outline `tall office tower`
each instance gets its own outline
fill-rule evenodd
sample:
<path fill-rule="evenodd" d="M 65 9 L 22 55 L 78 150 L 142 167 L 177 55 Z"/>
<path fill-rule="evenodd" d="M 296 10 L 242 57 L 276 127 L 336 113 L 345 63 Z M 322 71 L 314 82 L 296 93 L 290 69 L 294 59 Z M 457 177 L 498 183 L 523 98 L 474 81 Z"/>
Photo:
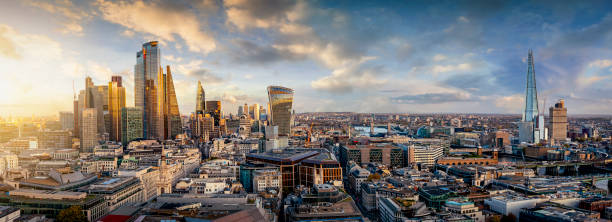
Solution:
<path fill-rule="evenodd" d="M 134 69 L 134 85 L 135 107 L 141 108 L 143 111 L 143 138 L 154 138 L 157 132 L 158 116 L 158 101 L 159 99 L 157 93 L 158 80 L 157 80 L 160 64 L 161 53 L 157 41 L 152 41 L 143 44 L 142 50 L 137 52 L 137 61 Z"/>
<path fill-rule="evenodd" d="M 196 114 L 204 114 L 204 112 L 206 109 L 205 92 L 202 86 L 200 81 L 198 81 L 197 91 L 196 106 Z"/>
<path fill-rule="evenodd" d="M 97 121 L 96 125 L 98 134 L 103 135 L 107 132 L 105 126 L 105 121 L 104 116 L 107 112 L 108 106 L 108 86 L 95 86 L 91 78 L 86 76 L 85 82 L 86 88 L 80 91 L 77 104 L 77 108 L 74 109 L 78 111 L 75 115 L 77 116 L 79 131 L 83 128 L 83 116 L 82 112 L 88 108 L 92 108 L 96 110 L 96 115 Z M 82 138 L 82 132 L 79 132 L 79 137 Z"/>
<path fill-rule="evenodd" d="M 108 89 L 108 85 L 96 85 L 94 89 L 98 91 L 99 100 L 96 100 L 96 107 L 99 111 L 98 116 L 98 124 L 99 134 L 103 136 L 109 134 L 110 134 L 111 122 L 108 100 L 109 96 Z"/>
<path fill-rule="evenodd" d="M 73 100 L 73 118 L 74 116 L 73 123 L 73 137 L 80 137 L 80 126 L 79 124 L 80 120 L 79 116 L 80 117 L 79 113 L 80 113 L 79 107 L 79 103 L 75 93 Z"/>
<path fill-rule="evenodd" d="M 63 130 L 72 130 L 74 126 L 74 114 L 70 112 L 61 112 L 59 113 L 61 128 Z"/>
<path fill-rule="evenodd" d="M 208 114 L 210 114 L 212 118 L 213 116 L 215 126 L 219 126 L 219 124 L 221 117 L 221 101 L 206 101 L 206 106 L 205 113 Z"/>
<path fill-rule="evenodd" d="M 244 113 L 243 114 L 244 109 L 243 111 L 243 106 L 238 106 L 237 116 L 239 117 L 243 115 Z"/>
<path fill-rule="evenodd" d="M 248 119 L 249 117 L 250 119 L 248 104 L 245 103 L 243 107 L 243 115 L 246 115 Z"/>
<path fill-rule="evenodd" d="M 92 153 L 94 148 L 98 143 L 97 116 L 97 110 L 93 108 L 87 108 L 82 111 L 82 136 L 80 142 L 80 146 L 81 152 L 88 153 Z"/>
<path fill-rule="evenodd" d="M 121 124 L 122 122 L 121 118 L 122 110 L 126 105 L 126 100 L 125 89 L 122 85 L 122 80 L 121 76 L 112 76 L 108 86 L 108 105 L 110 121 L 109 139 L 113 141 L 122 141 L 122 128 Z"/>
<path fill-rule="evenodd" d="M 536 79 L 535 74 L 533 53 L 532 50 L 529 50 L 528 55 L 528 62 L 527 60 L 528 65 L 527 76 L 526 82 L 525 107 L 521 121 L 534 122 L 538 115 L 539 114 L 538 109 L 538 104 L 536 83 Z"/>
<path fill-rule="evenodd" d="M 160 68 L 158 79 L 159 84 L 157 88 L 161 99 L 158 103 L 159 118 L 157 121 L 157 127 L 158 129 L 156 138 L 163 140 L 168 139 L 172 139 L 176 137 L 176 135 L 180 134 L 182 130 L 182 126 L 173 80 L 170 68 L 170 66 L 166 66 L 167 70 L 165 74 L 163 73 L 163 69 Z"/>
<path fill-rule="evenodd" d="M 519 142 L 538 143 L 542 140 L 547 139 L 546 132 L 547 130 L 544 125 L 544 117 L 539 114 L 536 83 L 534 59 L 532 50 L 529 50 L 528 55 L 528 66 L 526 79 L 525 108 L 523 112 L 522 119 L 518 124 L 519 128 Z"/>
<path fill-rule="evenodd" d="M 257 120 L 261 119 L 259 117 L 260 113 L 259 115 L 260 108 L 259 104 L 254 104 L 249 107 L 249 114 L 251 118 L 252 119 Z"/>
<path fill-rule="evenodd" d="M 136 139 L 142 138 L 143 134 L 143 112 L 141 108 L 135 107 L 123 107 L 121 110 L 121 128 L 122 126 L 121 134 L 121 138 L 122 144 L 126 145 L 130 142 Z"/>
<path fill-rule="evenodd" d="M 560 99 L 554 106 L 549 108 L 550 133 L 550 138 L 555 142 L 567 139 L 567 130 L 568 126 L 567 115 L 567 109 L 564 105 L 564 99 Z"/>
<path fill-rule="evenodd" d="M 268 117 L 271 125 L 278 126 L 278 134 L 282 136 L 288 136 L 291 132 L 291 116 L 293 97 L 294 90 L 285 87 L 279 86 L 270 86 L 267 88 L 269 100 L 269 113 L 272 114 Z"/>

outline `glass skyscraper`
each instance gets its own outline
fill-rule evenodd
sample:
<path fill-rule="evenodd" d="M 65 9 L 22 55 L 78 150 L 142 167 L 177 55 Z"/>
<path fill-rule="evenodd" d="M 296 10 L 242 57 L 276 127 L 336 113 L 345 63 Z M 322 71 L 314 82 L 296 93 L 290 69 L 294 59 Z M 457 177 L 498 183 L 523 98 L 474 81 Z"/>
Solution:
<path fill-rule="evenodd" d="M 111 125 L 109 130 L 110 140 L 115 141 L 121 141 L 122 134 L 121 119 L 121 114 L 122 110 L 126 105 L 125 89 L 122 85 L 122 80 L 121 76 L 112 76 L 108 86 L 108 108 L 110 113 L 110 117 Z"/>
<path fill-rule="evenodd" d="M 284 136 L 288 136 L 291 132 L 291 124 L 293 96 L 294 90 L 292 89 L 280 86 L 269 86 L 267 89 L 268 92 L 270 112 L 270 125 L 274 126 L 278 126 L 278 135 Z"/>
<path fill-rule="evenodd" d="M 122 143 L 127 146 L 128 143 L 136 139 L 142 138 L 143 132 L 143 125 L 142 121 L 143 113 L 141 108 L 137 107 L 123 107 L 121 110 L 121 125 L 122 129 L 121 134 L 122 132 L 121 139 Z"/>
<path fill-rule="evenodd" d="M 196 114 L 204 114 L 204 112 L 206 109 L 205 92 L 202 86 L 200 81 L 198 81 L 197 89 L 196 108 Z"/>
<path fill-rule="evenodd" d="M 533 54 L 532 50 L 529 50 L 527 63 L 528 63 L 527 77 L 526 81 L 525 108 L 522 119 L 524 121 L 530 122 L 534 122 L 538 115 L 538 103 L 537 94 L 536 81 L 534 65 L 534 61 Z"/>
<path fill-rule="evenodd" d="M 158 81 L 157 79 L 160 68 L 160 49 L 157 41 L 152 41 L 143 44 L 141 51 L 137 52 L 137 61 L 134 72 L 135 107 L 143 109 L 143 138 L 152 138 L 156 137 L 159 116 L 157 91 Z"/>

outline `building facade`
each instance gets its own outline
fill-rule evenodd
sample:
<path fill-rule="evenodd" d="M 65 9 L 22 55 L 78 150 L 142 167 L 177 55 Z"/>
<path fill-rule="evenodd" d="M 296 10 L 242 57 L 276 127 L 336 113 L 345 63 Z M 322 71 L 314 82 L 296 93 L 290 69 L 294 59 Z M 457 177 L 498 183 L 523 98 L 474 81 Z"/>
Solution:
<path fill-rule="evenodd" d="M 269 116 L 270 125 L 278 126 L 278 134 L 282 136 L 286 136 L 290 135 L 291 131 L 292 106 L 293 100 L 293 96 L 294 90 L 292 89 L 280 86 L 268 86 L 268 94 L 270 111 L 270 118 Z M 247 110 L 247 116 L 248 114 L 248 108 Z"/>

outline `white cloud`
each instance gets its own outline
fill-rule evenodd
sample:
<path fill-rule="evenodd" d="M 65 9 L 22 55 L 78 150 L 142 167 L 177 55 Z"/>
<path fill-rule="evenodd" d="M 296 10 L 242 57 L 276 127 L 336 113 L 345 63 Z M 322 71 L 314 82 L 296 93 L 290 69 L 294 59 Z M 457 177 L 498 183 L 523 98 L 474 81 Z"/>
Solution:
<path fill-rule="evenodd" d="M 445 60 L 447 57 L 441 54 L 436 54 L 433 58 L 433 60 L 437 62 L 440 61 Z"/>
<path fill-rule="evenodd" d="M 63 21 L 63 28 L 58 31 L 64 34 L 73 34 L 79 36 L 83 36 L 83 28 L 81 24 L 84 21 L 88 20 L 91 16 L 83 10 L 78 8 L 73 4 L 71 0 L 56 0 L 52 3 L 51 1 L 46 1 L 28 0 L 24 1 L 27 5 L 39 8 L 53 14 L 56 14 L 61 16 L 67 21 Z"/>
<path fill-rule="evenodd" d="M 253 79 L 254 77 L 254 76 L 250 74 L 247 74 L 243 76 L 245 77 L 243 78 L 248 79 Z"/>
<path fill-rule="evenodd" d="M 489 54 L 495 51 L 495 49 L 493 48 L 488 48 L 486 52 L 488 53 L 486 54 Z"/>
<path fill-rule="evenodd" d="M 493 99 L 495 106 L 502 109 L 502 113 L 521 113 L 521 109 L 524 105 L 524 98 L 522 94 L 513 94 L 515 95 L 508 96 L 504 96 L 498 97 Z"/>
<path fill-rule="evenodd" d="M 331 74 L 331 75 L 320 78 L 311 82 L 311 87 L 318 90 L 337 93 L 347 93 L 352 92 L 355 88 L 366 89 L 374 89 L 388 82 L 387 80 L 382 78 L 382 71 L 379 67 L 372 68 L 364 67 L 363 64 L 368 61 L 376 58 L 373 57 L 369 57 L 363 59 L 360 61 L 347 65 L 343 67 L 334 69 Z"/>
<path fill-rule="evenodd" d="M 463 16 L 461 16 L 457 18 L 457 21 L 460 22 L 465 23 L 469 23 L 470 21 L 470 20 Z"/>
<path fill-rule="evenodd" d="M 472 69 L 472 65 L 468 63 L 461 63 L 463 64 L 453 65 L 445 65 L 447 66 L 441 65 L 437 65 L 432 68 L 432 73 L 436 74 L 448 72 L 463 71 L 467 71 Z"/>
<path fill-rule="evenodd" d="M 606 59 L 602 60 L 596 60 L 590 63 L 589 62 L 589 67 L 605 68 L 608 67 L 612 66 L 612 60 L 609 60 Z"/>
<path fill-rule="evenodd" d="M 175 41 L 175 36 L 179 36 L 184 40 L 190 51 L 199 52 L 206 54 L 212 52 L 216 47 L 216 42 L 214 38 L 207 33 L 201 30 L 202 25 L 199 18 L 191 11 L 187 10 L 174 10 L 166 8 L 154 3 L 148 3 L 138 0 L 132 3 L 122 2 L 115 3 L 103 0 L 98 0 L 96 4 L 99 8 L 102 14 L 102 18 L 110 22 L 118 24 L 135 31 L 153 35 L 166 41 Z"/>

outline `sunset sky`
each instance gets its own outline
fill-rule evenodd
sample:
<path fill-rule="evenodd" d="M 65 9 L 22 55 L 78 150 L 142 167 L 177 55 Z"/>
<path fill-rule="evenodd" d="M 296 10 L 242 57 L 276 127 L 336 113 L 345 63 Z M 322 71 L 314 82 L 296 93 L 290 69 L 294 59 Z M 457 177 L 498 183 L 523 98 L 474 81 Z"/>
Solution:
<path fill-rule="evenodd" d="M 247 103 L 265 104 L 267 100 L 266 89 L 267 85 L 281 85 L 295 89 L 294 109 L 298 112 L 321 111 L 449 113 L 469 112 L 480 113 L 520 113 L 523 103 L 527 67 L 526 60 L 528 49 L 533 49 L 539 99 L 550 106 L 558 99 L 565 98 L 569 114 L 612 114 L 612 4 L 608 1 L 567 1 L 564 5 L 553 1 L 484 1 L 480 2 L 446 1 L 296 1 L 271 0 L 135 1 L 5 0 L 0 3 L 0 115 L 46 115 L 72 110 L 73 82 L 76 91 L 83 89 L 85 76 L 91 76 L 96 84 L 108 84 L 111 75 L 121 75 L 127 88 L 128 106 L 133 106 L 133 76 L 136 53 L 144 42 L 155 40 L 161 41 L 162 64 L 172 66 L 181 114 L 187 114 L 194 111 L 197 80 L 202 80 L 208 98 L 222 100 L 223 112 L 235 114 L 237 105 Z"/>

